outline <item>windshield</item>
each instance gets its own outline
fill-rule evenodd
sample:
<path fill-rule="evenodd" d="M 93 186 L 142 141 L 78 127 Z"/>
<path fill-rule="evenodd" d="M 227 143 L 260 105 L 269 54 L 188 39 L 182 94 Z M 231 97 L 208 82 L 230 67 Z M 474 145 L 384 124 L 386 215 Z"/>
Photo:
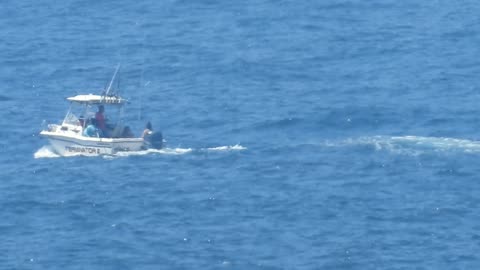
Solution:
<path fill-rule="evenodd" d="M 70 108 L 69 109 L 63 122 L 63 124 L 72 125 L 81 125 L 80 119 L 85 119 L 85 106 L 83 106 L 79 104 L 71 104 Z"/>
<path fill-rule="evenodd" d="M 88 119 L 92 118 L 96 118 L 96 113 L 102 113 L 105 120 L 107 124 L 111 126 L 115 126 L 120 123 L 123 116 L 123 106 L 103 106 L 103 110 L 100 109 L 101 105 L 87 104 L 82 104 L 73 102 L 71 105 L 63 122 L 63 124 L 72 125 L 83 125 Z"/>

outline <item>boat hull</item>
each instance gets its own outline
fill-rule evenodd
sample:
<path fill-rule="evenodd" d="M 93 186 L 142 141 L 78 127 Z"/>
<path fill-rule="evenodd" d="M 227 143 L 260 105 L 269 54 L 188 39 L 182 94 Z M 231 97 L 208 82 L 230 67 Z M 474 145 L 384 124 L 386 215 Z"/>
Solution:
<path fill-rule="evenodd" d="M 119 152 L 126 151 L 138 151 L 144 149 L 144 140 L 141 138 L 96 138 L 80 136 L 77 135 L 73 136 L 58 134 L 54 132 L 43 131 L 39 134 L 47 138 L 56 154 L 63 156 L 72 156 L 81 155 L 88 156 L 109 155 L 113 155 Z"/>

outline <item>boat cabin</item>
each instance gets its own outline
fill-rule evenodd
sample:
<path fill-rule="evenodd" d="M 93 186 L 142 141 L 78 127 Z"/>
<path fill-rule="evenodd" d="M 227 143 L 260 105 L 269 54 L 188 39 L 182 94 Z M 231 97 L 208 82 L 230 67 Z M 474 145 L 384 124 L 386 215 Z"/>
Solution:
<path fill-rule="evenodd" d="M 104 116 L 106 120 L 106 127 L 108 130 L 108 135 L 105 137 L 115 138 L 124 137 L 124 127 L 123 120 L 124 106 L 128 101 L 118 96 L 110 96 L 89 94 L 87 95 L 79 95 L 67 98 L 67 100 L 71 102 L 70 107 L 62 123 L 62 130 L 69 130 L 81 134 L 89 119 L 95 118 L 96 114 L 99 110 L 100 106 L 104 108 Z"/>

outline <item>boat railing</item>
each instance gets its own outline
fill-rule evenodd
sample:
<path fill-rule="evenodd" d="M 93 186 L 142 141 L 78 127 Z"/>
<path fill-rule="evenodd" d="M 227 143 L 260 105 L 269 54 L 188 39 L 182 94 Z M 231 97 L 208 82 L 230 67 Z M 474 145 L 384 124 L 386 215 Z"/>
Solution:
<path fill-rule="evenodd" d="M 46 127 L 46 131 L 51 132 L 57 132 L 59 127 L 60 127 L 59 125 L 55 124 L 48 124 Z"/>

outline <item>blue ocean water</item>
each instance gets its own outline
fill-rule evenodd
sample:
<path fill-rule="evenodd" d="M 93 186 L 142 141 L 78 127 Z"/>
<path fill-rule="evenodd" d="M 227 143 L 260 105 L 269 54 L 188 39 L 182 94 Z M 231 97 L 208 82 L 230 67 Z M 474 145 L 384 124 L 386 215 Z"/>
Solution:
<path fill-rule="evenodd" d="M 0 7 L 0 116 L 4 127 L 0 133 L 0 269 L 477 269 L 480 265 L 480 180 L 479 89 L 480 59 L 480 2 L 468 0 L 454 1 L 331 0 L 319 1 L 259 0 L 255 1 L 183 0 L 149 1 L 4 1 Z M 99 93 L 108 83 L 117 62 L 122 64 L 119 89 L 130 101 L 127 118 L 138 135 L 148 120 L 165 135 L 166 149 L 100 157 L 59 157 L 49 150 L 48 143 L 37 135 L 45 122 L 60 122 L 67 109 L 66 97 L 82 93 Z"/>

